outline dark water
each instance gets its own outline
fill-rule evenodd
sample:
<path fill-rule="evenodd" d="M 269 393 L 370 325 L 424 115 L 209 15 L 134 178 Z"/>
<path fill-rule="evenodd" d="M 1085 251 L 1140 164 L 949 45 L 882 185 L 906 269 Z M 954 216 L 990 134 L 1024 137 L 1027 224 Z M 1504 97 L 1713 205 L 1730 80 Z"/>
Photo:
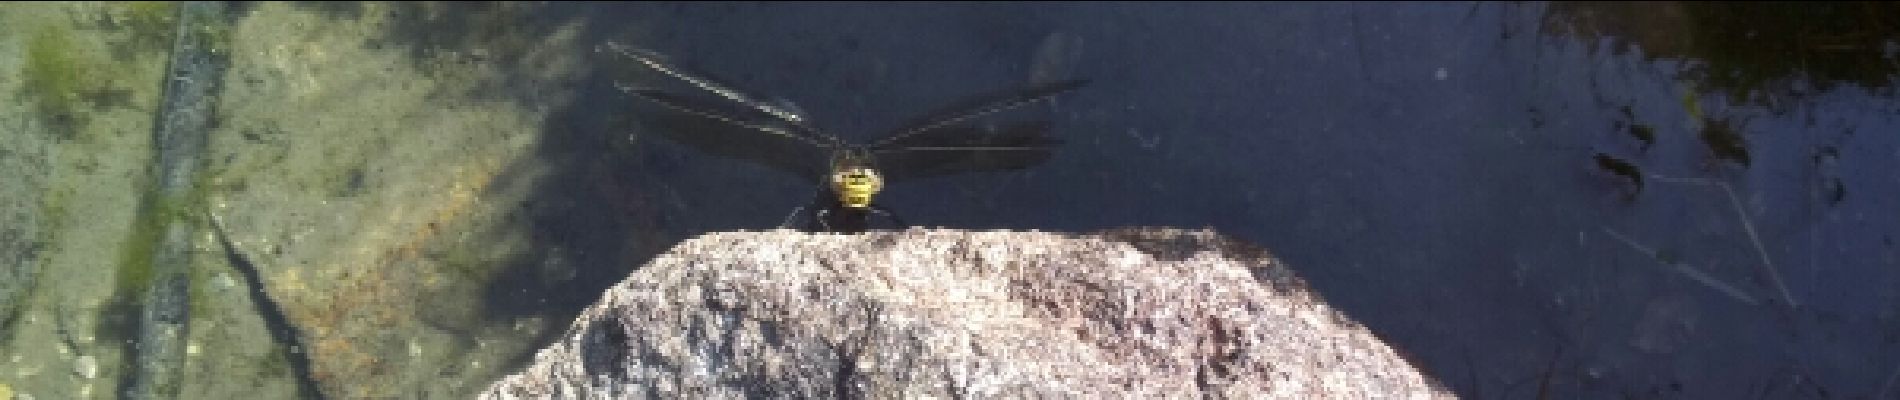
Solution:
<path fill-rule="evenodd" d="M 658 50 L 761 94 L 793 100 L 821 125 L 856 141 L 961 95 L 1022 84 L 1042 65 L 1095 83 L 1058 100 L 1053 128 L 1069 142 L 1047 163 L 1024 171 L 947 177 L 891 186 L 880 201 L 920 226 L 1078 231 L 1133 225 L 1208 227 L 1268 247 L 1306 277 L 1325 298 L 1414 358 L 1432 376 L 1472 398 L 1579 397 L 1808 398 L 1900 396 L 1900 307 L 1900 104 L 1893 89 L 1900 59 L 1900 8 L 1876 3 L 1801 5 L 1716 4 L 1374 3 L 808 4 L 563 4 L 545 12 L 547 25 L 583 20 L 590 42 L 614 41 Z M 811 197 L 812 183 L 758 165 L 710 156 L 652 135 L 635 135 L 634 101 L 612 90 L 609 79 L 633 67 L 603 56 L 599 73 L 575 88 L 582 100 L 556 112 L 541 155 L 569 179 L 546 185 L 530 212 L 545 252 L 561 251 L 582 265 L 634 265 L 678 240 L 708 231 L 770 228 Z M 574 313 L 628 270 L 601 266 L 564 281 L 540 281 L 526 268 L 494 288 L 493 313 Z M 1734 190 L 1734 202 L 1721 187 L 1677 182 L 1673 178 L 1721 182 Z"/>

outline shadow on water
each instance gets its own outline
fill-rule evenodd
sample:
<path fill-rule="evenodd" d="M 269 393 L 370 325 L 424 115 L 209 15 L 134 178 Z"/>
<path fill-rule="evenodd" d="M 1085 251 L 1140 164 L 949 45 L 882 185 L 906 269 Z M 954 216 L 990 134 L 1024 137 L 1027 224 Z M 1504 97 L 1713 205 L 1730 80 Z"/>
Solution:
<path fill-rule="evenodd" d="M 1774 4 L 1689 3 L 1245 4 L 1174 6 L 1135 4 L 862 5 L 558 3 L 532 7 L 510 4 L 404 5 L 388 46 L 410 46 L 416 54 L 518 43 L 579 22 L 576 53 L 592 68 L 569 88 L 503 83 L 493 93 L 530 101 L 554 91 L 573 98 L 550 112 L 536 153 L 547 171 L 516 220 L 532 239 L 529 250 L 507 261 L 488 288 L 484 315 L 496 322 L 544 316 L 544 345 L 605 289 L 675 242 L 708 231 L 769 228 L 810 197 L 810 183 L 772 169 L 708 155 L 644 132 L 611 80 L 637 68 L 592 52 L 608 39 L 654 49 L 717 73 L 759 94 L 794 99 L 822 125 L 854 141 L 945 99 L 1022 82 L 1045 39 L 1060 35 L 1079 50 L 1074 63 L 1097 83 L 1060 103 L 1054 129 L 1068 142 L 1047 164 L 1016 173 L 945 177 L 889 188 L 885 198 L 915 224 L 930 226 L 1088 231 L 1128 225 L 1207 226 L 1273 250 L 1334 305 L 1369 327 L 1463 397 L 1853 397 L 1900 393 L 1891 383 L 1900 344 L 1900 279 L 1895 198 L 1900 139 L 1875 132 L 1899 126 L 1894 92 L 1900 13 L 1892 3 Z M 1716 282 L 1769 303 L 1754 307 L 1696 282 Z M 1732 202 L 1719 187 L 1681 184 L 1658 176 L 1722 182 L 1737 195 Z M 1775 287 L 1782 281 L 1800 307 L 1787 307 Z M 1646 248 L 1648 256 L 1607 235 L 1611 230 Z M 361 8 L 321 5 L 341 16 Z"/>
<path fill-rule="evenodd" d="M 444 59 L 493 64 L 513 78 L 475 89 L 471 94 L 549 108 L 545 123 L 539 130 L 534 165 L 513 167 L 497 177 L 498 186 L 522 180 L 529 169 L 547 178 L 536 179 L 520 210 L 509 211 L 506 226 L 495 228 L 525 233 L 528 241 L 523 251 L 496 262 L 485 286 L 480 315 L 488 325 L 511 325 L 527 320 L 537 321 L 540 334 L 527 350 L 509 359 L 509 366 L 526 365 L 533 352 L 557 339 L 578 313 L 631 271 L 686 236 L 657 215 L 654 204 L 665 199 L 632 151 L 628 136 L 632 120 L 618 110 L 628 104 L 604 76 L 614 71 L 613 66 L 593 62 L 592 44 L 623 35 L 627 27 L 619 21 L 602 22 L 589 13 L 591 5 L 572 3 L 403 2 L 386 4 L 390 19 L 385 36 L 371 39 L 372 45 L 407 50 L 421 72 L 435 70 Z M 538 51 L 564 52 L 589 64 L 573 85 L 552 86 L 529 77 L 537 67 L 527 54 Z M 299 5 L 341 19 L 354 19 L 371 10 L 356 2 L 308 2 Z M 580 29 L 575 48 L 542 49 L 548 38 L 571 26 Z"/>

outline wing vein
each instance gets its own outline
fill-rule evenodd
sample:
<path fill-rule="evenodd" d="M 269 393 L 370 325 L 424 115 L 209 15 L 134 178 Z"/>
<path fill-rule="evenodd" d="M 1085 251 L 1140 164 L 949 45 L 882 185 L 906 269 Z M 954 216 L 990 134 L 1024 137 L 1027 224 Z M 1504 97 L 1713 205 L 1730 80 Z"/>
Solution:
<path fill-rule="evenodd" d="M 805 125 L 805 118 L 801 115 L 756 99 L 751 96 L 732 88 L 716 83 L 711 80 L 682 71 L 679 67 L 667 63 L 664 56 L 653 51 L 625 46 L 609 41 L 606 46 L 619 54 L 632 59 L 650 68 L 723 98 L 736 102 L 765 113 L 785 122 L 801 126 Z"/>

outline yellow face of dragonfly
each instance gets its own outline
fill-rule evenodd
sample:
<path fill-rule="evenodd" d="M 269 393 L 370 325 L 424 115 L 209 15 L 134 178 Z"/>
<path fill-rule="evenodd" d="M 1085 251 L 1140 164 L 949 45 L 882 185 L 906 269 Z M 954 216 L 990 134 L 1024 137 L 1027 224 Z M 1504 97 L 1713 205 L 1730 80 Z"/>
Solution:
<path fill-rule="evenodd" d="M 840 168 L 832 173 L 831 183 L 840 203 L 849 208 L 865 208 L 870 205 L 874 196 L 882 189 L 882 178 L 874 169 L 862 166 Z"/>
<path fill-rule="evenodd" d="M 840 203 L 849 208 L 860 209 L 870 207 L 873 198 L 882 188 L 883 181 L 876 169 L 871 166 L 869 155 L 858 151 L 845 151 L 837 155 L 832 164 L 832 174 L 830 178 L 830 184 Z"/>

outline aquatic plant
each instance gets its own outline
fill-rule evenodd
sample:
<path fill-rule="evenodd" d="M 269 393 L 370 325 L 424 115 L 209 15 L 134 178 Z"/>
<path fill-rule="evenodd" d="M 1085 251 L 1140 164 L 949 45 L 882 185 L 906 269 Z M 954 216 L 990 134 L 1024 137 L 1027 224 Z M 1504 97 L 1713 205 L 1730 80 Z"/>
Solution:
<path fill-rule="evenodd" d="M 82 93 L 86 86 L 87 67 L 77 61 L 68 29 L 48 27 L 41 30 L 28 41 L 24 66 L 22 72 L 23 89 L 30 98 L 39 117 L 62 129 L 54 129 L 70 139 L 76 130 L 74 126 L 82 122 L 78 110 L 83 100 Z"/>
<path fill-rule="evenodd" d="M 1721 189 L 1732 207 L 1743 230 L 1760 260 L 1761 272 L 1773 285 L 1782 300 L 1782 305 L 1795 310 L 1801 306 L 1781 278 L 1781 272 L 1776 268 L 1744 206 L 1732 187 L 1723 182 L 1705 179 L 1672 177 L 1659 175 L 1650 175 L 1652 181 L 1682 185 L 1694 185 L 1712 187 Z M 1712 277 L 1690 266 L 1676 261 L 1672 257 L 1643 245 L 1626 235 L 1607 227 L 1601 227 L 1606 234 L 1657 261 L 1673 268 L 1678 272 L 1704 285 L 1721 292 L 1741 302 L 1753 305 L 1759 303 L 1754 297 L 1739 289 Z"/>
<path fill-rule="evenodd" d="M 164 52 L 170 49 L 171 41 L 177 28 L 175 21 L 178 11 L 176 2 L 152 1 L 135 1 L 131 2 L 108 3 L 99 21 L 101 26 L 124 31 L 128 36 L 125 40 L 114 44 L 116 50 L 124 57 L 136 52 Z"/>

